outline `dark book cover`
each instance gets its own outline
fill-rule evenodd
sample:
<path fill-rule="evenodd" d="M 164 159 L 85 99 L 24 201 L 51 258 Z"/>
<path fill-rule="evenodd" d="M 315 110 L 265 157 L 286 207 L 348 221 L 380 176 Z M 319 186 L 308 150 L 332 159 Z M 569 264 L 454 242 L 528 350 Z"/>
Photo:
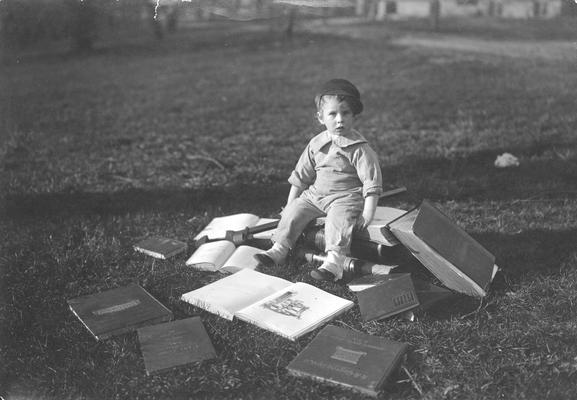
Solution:
<path fill-rule="evenodd" d="M 494 256 L 484 248 L 464 231 L 452 222 L 429 202 L 423 201 L 421 205 L 389 224 L 389 229 L 414 256 L 449 289 L 471 296 L 482 297 L 486 295 L 486 291 L 497 269 Z"/>
<path fill-rule="evenodd" d="M 396 273 L 388 275 L 377 284 L 364 290 L 356 292 L 356 294 L 361 315 L 364 321 L 369 321 L 387 318 L 411 309 L 418 307 L 419 303 L 411 277 L 409 273 Z"/>
<path fill-rule="evenodd" d="M 199 316 L 185 319 L 140 328 L 137 330 L 138 336 L 147 374 L 153 373 L 175 367 L 216 357 L 216 352 Z"/>
<path fill-rule="evenodd" d="M 167 259 L 180 253 L 187 249 L 187 244 L 177 240 L 159 237 L 151 237 L 138 242 L 134 247 L 135 250 L 156 258 L 163 259 Z"/>
<path fill-rule="evenodd" d="M 287 367 L 290 374 L 299 377 L 306 377 L 316 380 L 349 388 L 371 396 L 376 396 L 400 365 L 408 348 L 407 344 L 339 327 L 328 325 L 320 331 L 316 337 L 297 356 Z"/>
<path fill-rule="evenodd" d="M 414 233 L 436 251 L 451 263 L 456 266 L 471 279 L 476 282 L 479 286 L 484 287 L 491 281 L 495 259 L 493 255 L 476 241 L 465 231 L 453 222 L 444 214 L 425 199 L 421 205 L 413 227 Z"/>
<path fill-rule="evenodd" d="M 85 326 L 97 340 L 135 330 L 139 327 L 167 321 L 172 319 L 172 312 L 163 305 L 140 286 L 135 283 L 130 285 L 68 300 L 69 307 L 76 316 Z"/>

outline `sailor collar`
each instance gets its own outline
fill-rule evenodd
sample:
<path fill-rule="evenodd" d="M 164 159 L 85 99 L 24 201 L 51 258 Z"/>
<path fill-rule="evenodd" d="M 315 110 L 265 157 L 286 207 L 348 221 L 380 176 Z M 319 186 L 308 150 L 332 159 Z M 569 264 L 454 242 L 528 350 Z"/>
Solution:
<path fill-rule="evenodd" d="M 311 143 L 311 147 L 315 150 L 319 150 L 327 144 L 332 142 L 332 143 L 341 148 L 345 148 L 357 144 L 367 143 L 367 141 L 359 132 L 355 130 L 351 130 L 346 136 L 333 136 L 326 130 L 314 137 Z"/>

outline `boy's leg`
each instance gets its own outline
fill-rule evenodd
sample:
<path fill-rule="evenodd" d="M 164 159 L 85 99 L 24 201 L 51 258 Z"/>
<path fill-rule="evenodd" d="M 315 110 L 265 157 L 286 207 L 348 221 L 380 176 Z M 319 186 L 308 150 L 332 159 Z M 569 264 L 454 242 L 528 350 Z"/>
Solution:
<path fill-rule="evenodd" d="M 322 211 L 311 202 L 302 196 L 290 203 L 283 211 L 279 224 L 273 237 L 274 244 L 272 248 L 263 253 L 254 256 L 265 266 L 270 266 L 282 264 L 285 260 L 289 250 L 293 248 L 300 235 L 311 221 L 316 218 L 325 215 Z"/>
<path fill-rule="evenodd" d="M 313 278 L 323 280 L 338 280 L 342 278 L 344 267 L 345 256 L 349 254 L 353 230 L 358 217 L 362 211 L 362 203 L 357 200 L 344 199 L 334 201 L 329 207 L 325 221 L 325 250 L 327 254 L 327 258 L 321 267 L 312 273 Z"/>

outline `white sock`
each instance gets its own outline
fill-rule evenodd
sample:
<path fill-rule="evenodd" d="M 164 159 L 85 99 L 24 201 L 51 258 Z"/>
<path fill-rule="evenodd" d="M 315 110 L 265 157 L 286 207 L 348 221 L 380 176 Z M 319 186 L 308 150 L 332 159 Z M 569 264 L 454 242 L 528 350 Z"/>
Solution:
<path fill-rule="evenodd" d="M 336 252 L 331 250 L 332 251 L 328 251 L 326 259 L 323 263 L 319 268 L 324 269 L 332 273 L 335 277 L 335 281 L 341 279 L 343 275 L 345 256 Z"/>
<path fill-rule="evenodd" d="M 264 253 L 271 258 L 275 263 L 276 264 L 282 264 L 285 260 L 288 254 L 289 250 L 289 248 L 277 242 L 275 242 L 271 248 Z"/>

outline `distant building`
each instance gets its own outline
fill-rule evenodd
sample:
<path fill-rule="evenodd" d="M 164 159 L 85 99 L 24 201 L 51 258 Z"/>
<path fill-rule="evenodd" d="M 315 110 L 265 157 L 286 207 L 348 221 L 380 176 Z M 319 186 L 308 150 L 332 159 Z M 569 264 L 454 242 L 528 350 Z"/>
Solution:
<path fill-rule="evenodd" d="M 571 0 L 438 0 L 440 17 L 457 16 L 491 16 L 507 18 L 553 18 L 564 14 L 567 7 L 563 5 Z M 357 0 L 356 7 L 357 15 L 365 15 L 378 20 L 387 18 L 426 17 L 431 16 L 431 8 L 434 2 L 433 0 Z"/>

